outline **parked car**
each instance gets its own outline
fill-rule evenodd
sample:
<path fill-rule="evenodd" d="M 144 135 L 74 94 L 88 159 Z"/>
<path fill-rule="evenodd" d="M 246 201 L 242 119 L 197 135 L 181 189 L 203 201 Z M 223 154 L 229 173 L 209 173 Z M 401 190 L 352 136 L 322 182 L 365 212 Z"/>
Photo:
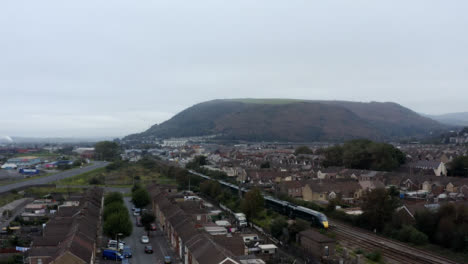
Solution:
<path fill-rule="evenodd" d="M 136 216 L 140 216 L 141 209 L 139 208 L 135 208 L 134 212 L 133 210 L 133 215 Z"/>
<path fill-rule="evenodd" d="M 144 248 L 145 253 L 152 254 L 153 252 L 152 246 L 147 245 L 146 247 L 145 245 L 145 250 Z"/>
<path fill-rule="evenodd" d="M 168 264 L 172 263 L 171 258 L 170 256 L 165 256 L 164 259 L 164 263 Z"/>
<path fill-rule="evenodd" d="M 137 216 L 136 219 L 136 226 L 140 227 L 143 226 L 141 220 L 141 216 Z"/>
<path fill-rule="evenodd" d="M 115 250 L 109 249 L 104 249 L 102 252 L 102 256 L 104 259 L 115 260 L 120 260 L 124 259 L 124 258 L 121 253 Z"/>
<path fill-rule="evenodd" d="M 124 246 L 123 250 L 122 251 L 122 255 L 126 258 L 132 258 L 132 254 L 130 246 Z"/>
<path fill-rule="evenodd" d="M 124 241 L 119 241 L 118 243 L 118 247 L 117 245 L 117 241 L 115 240 L 109 240 L 107 246 L 110 249 L 118 250 L 120 251 L 124 249 L 125 243 Z"/>
<path fill-rule="evenodd" d="M 145 235 L 141 237 L 141 243 L 145 244 L 149 243 L 149 239 L 147 235 L 146 237 Z"/>
<path fill-rule="evenodd" d="M 153 231 L 154 231 L 158 228 L 157 227 L 155 223 L 151 223 L 150 229 Z"/>

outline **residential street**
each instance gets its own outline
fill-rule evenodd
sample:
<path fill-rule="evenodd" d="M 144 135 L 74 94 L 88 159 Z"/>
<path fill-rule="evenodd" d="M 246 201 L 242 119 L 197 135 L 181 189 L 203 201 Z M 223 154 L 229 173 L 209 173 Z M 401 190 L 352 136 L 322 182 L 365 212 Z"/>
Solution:
<path fill-rule="evenodd" d="M 133 206 L 131 202 L 129 197 L 125 197 L 125 203 L 131 215 L 132 222 L 134 226 L 132 236 L 124 239 L 127 245 L 131 246 L 133 255 L 133 259 L 130 259 L 130 263 L 135 264 L 155 264 L 164 263 L 164 256 L 171 256 L 172 260 L 172 263 L 180 263 L 175 260 L 175 253 L 170 247 L 166 238 L 161 230 L 159 224 L 157 231 L 150 232 L 150 244 L 152 245 L 154 252 L 153 254 L 146 254 L 144 251 L 145 244 L 142 244 L 140 240 L 142 236 L 146 234 L 146 233 L 143 227 L 136 227 L 136 219 L 133 215 L 131 209 Z"/>

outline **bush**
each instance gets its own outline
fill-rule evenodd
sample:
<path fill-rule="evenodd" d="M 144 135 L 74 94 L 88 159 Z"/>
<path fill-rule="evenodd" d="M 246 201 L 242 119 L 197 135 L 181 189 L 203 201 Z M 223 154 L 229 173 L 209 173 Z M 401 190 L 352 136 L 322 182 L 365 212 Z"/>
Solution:
<path fill-rule="evenodd" d="M 372 261 L 376 262 L 380 262 L 382 258 L 382 255 L 380 251 L 376 250 L 377 251 L 374 251 L 365 255 L 365 257 Z"/>
<path fill-rule="evenodd" d="M 428 239 L 427 235 L 413 228 L 413 229 L 410 235 L 409 242 L 414 244 L 417 245 L 424 245 L 428 243 Z"/>
<path fill-rule="evenodd" d="M 92 185 L 97 185 L 104 184 L 104 183 L 101 177 L 97 177 L 95 176 L 90 179 L 89 180 L 89 184 Z"/>
<path fill-rule="evenodd" d="M 411 226 L 403 226 L 403 228 L 398 231 L 397 235 L 397 239 L 404 242 L 408 242 L 412 243 L 416 245 L 423 245 L 428 243 L 428 239 L 427 235 L 416 229 L 415 227 Z"/>

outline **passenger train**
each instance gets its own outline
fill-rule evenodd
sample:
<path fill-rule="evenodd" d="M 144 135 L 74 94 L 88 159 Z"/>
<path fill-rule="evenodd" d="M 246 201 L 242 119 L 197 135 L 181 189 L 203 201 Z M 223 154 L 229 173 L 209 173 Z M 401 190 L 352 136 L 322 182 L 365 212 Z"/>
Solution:
<path fill-rule="evenodd" d="M 300 218 L 311 222 L 315 225 L 327 229 L 329 225 L 327 217 L 323 213 L 304 207 L 295 205 L 289 202 L 277 199 L 271 196 L 265 195 L 264 194 L 265 204 L 267 207 L 276 211 L 282 214 L 292 218 Z M 220 184 L 230 188 L 236 191 L 239 191 L 239 186 L 222 180 L 217 180 Z M 205 179 L 210 180 L 215 180 L 210 177 L 192 170 L 189 170 L 190 173 L 198 176 Z M 241 186 L 241 192 L 245 193 L 249 190 Z"/>

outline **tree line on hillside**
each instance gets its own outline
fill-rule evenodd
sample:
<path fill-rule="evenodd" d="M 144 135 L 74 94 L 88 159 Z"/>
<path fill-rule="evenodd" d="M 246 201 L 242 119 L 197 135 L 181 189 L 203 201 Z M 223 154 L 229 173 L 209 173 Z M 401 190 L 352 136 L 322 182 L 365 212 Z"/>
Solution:
<path fill-rule="evenodd" d="M 326 167 L 335 166 L 343 166 L 347 168 L 354 169 L 385 171 L 390 171 L 395 169 L 405 163 L 406 157 L 404 153 L 390 144 L 375 142 L 368 140 L 363 139 L 359 140 L 354 140 L 346 142 L 342 145 L 338 145 L 318 151 L 326 157 L 322 164 Z"/>

